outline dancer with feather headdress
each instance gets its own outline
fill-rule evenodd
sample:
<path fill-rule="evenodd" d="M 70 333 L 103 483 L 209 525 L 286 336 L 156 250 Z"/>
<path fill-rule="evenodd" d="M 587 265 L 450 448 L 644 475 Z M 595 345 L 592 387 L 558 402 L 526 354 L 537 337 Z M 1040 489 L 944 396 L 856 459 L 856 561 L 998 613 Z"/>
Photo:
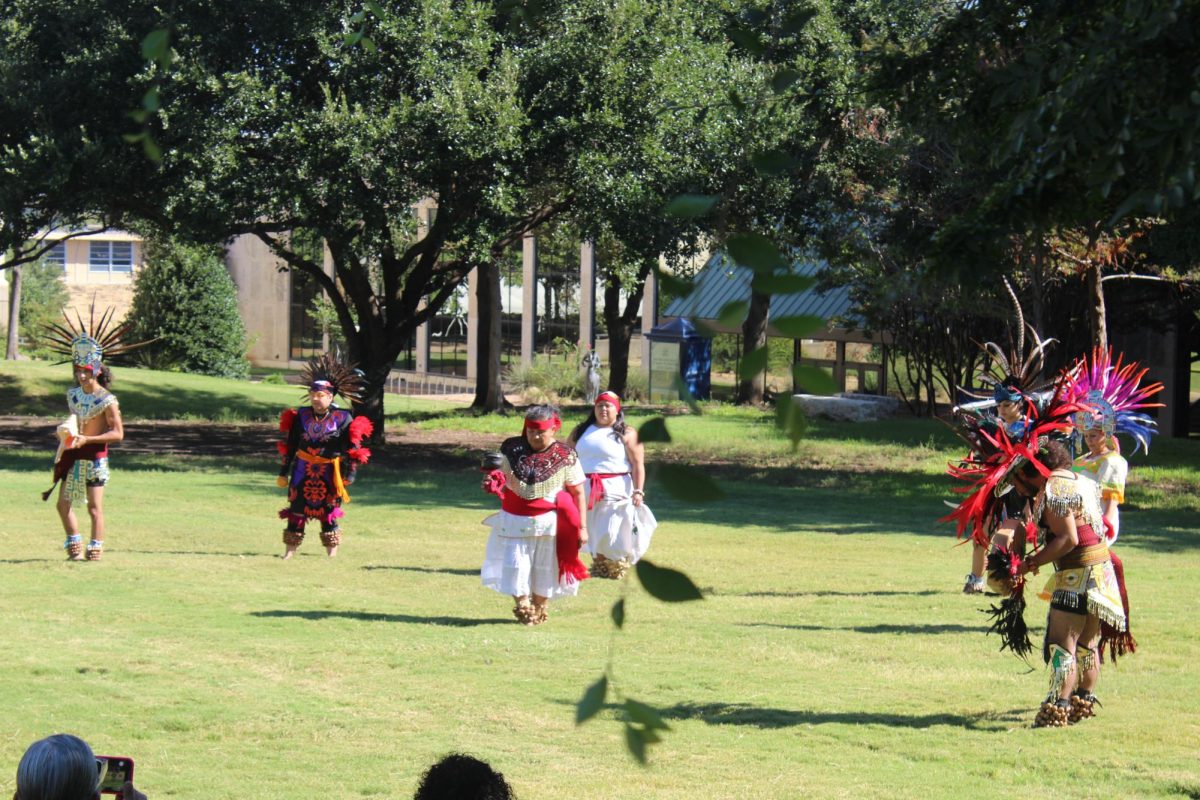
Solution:
<path fill-rule="evenodd" d="M 991 389 L 990 395 L 963 392 L 975 400 L 953 408 L 957 434 L 968 444 L 970 450 L 965 463 L 985 464 L 998 453 L 998 438 L 1010 443 L 1021 441 L 1028 433 L 1040 409 L 1044 409 L 1053 394 L 1048 390 L 1052 382 L 1041 379 L 1047 349 L 1054 339 L 1042 339 L 1035 329 L 1026 325 L 1021 307 L 1010 284 L 1005 281 L 1017 315 L 1017 345 L 1007 352 L 993 341 L 982 344 L 988 367 L 978 377 L 978 383 Z M 981 594 L 985 587 L 985 562 L 988 536 L 1003 520 L 1023 517 L 1027 512 L 1025 500 L 1014 492 L 1008 492 L 1002 501 L 995 505 L 985 533 L 972 537 L 972 566 L 964 581 L 963 594 Z M 1025 344 L 1026 328 L 1032 341 L 1027 351 Z"/>
<path fill-rule="evenodd" d="M 103 554 L 105 531 L 103 504 L 104 489 L 109 480 L 108 446 L 124 439 L 124 429 L 117 399 L 109 390 L 113 373 L 103 362 L 104 357 L 119 355 L 150 343 L 125 344 L 122 339 L 128 329 L 128 324 L 113 325 L 114 309 L 110 308 L 97 319 L 93 302 L 87 323 L 77 311 L 74 322 L 64 311 L 65 325 L 53 323 L 46 326 L 51 349 L 71 359 L 76 384 L 67 391 L 68 417 L 56 430 L 59 441 L 53 472 L 54 483 L 41 497 L 46 500 L 61 481 L 57 507 L 66 535 L 64 546 L 70 560 L 98 560 Z M 91 523 L 91 540 L 84 550 L 74 506 L 86 502 Z"/>
<path fill-rule="evenodd" d="M 300 376 L 308 388 L 309 405 L 286 409 L 281 415 L 280 430 L 287 435 L 277 446 L 283 459 L 277 484 L 288 491 L 288 505 L 278 513 L 287 522 L 283 535 L 285 561 L 292 557 L 304 539 L 306 522 L 316 518 L 321 524 L 321 541 L 330 557 L 335 556 L 343 536 L 338 520 L 344 515 L 342 505 L 350 500 L 346 487 L 353 483 L 359 465 L 367 463 L 371 452 L 361 443 L 374 432 L 370 419 L 334 405 L 334 395 L 340 395 L 352 404 L 360 399 L 363 380 L 361 374 L 329 352 L 308 362 Z"/>

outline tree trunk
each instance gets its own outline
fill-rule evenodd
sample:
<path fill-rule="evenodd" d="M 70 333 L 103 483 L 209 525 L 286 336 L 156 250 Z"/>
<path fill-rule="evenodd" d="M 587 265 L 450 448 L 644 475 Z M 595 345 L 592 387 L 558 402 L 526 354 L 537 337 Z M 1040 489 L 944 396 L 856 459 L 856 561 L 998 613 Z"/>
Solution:
<path fill-rule="evenodd" d="M 1093 261 L 1085 274 L 1089 299 L 1088 308 L 1092 345 L 1104 351 L 1108 350 L 1106 308 L 1102 280 L 1101 266 L 1099 262 Z"/>
<path fill-rule="evenodd" d="M 609 343 L 609 371 L 607 388 L 624 398 L 628 385 L 629 353 L 635 318 L 638 314 L 645 294 L 646 281 L 653 266 L 651 262 L 639 270 L 637 281 L 628 293 L 625 308 L 620 308 L 620 293 L 622 286 L 620 279 L 614 275 L 607 281 L 604 292 L 604 305 L 602 314 Z"/>
<path fill-rule="evenodd" d="M 476 389 L 472 407 L 486 412 L 495 412 L 503 410 L 507 404 L 502 390 L 501 371 L 501 330 L 502 314 L 500 292 L 500 271 L 497 263 L 491 261 L 478 265 L 477 295 L 478 331 L 476 338 Z"/>
<path fill-rule="evenodd" d="M 22 269 L 19 265 L 9 269 L 10 295 L 6 355 L 6 360 L 16 360 L 19 356 L 18 348 L 19 338 L 19 316 L 21 300 L 21 285 Z"/>
<path fill-rule="evenodd" d="M 742 363 L 754 351 L 767 346 L 767 326 L 771 296 L 752 291 L 748 314 L 742 328 L 743 336 Z M 740 404 L 761 405 L 765 402 L 767 369 L 765 368 L 754 375 L 739 378 L 737 401 Z"/>

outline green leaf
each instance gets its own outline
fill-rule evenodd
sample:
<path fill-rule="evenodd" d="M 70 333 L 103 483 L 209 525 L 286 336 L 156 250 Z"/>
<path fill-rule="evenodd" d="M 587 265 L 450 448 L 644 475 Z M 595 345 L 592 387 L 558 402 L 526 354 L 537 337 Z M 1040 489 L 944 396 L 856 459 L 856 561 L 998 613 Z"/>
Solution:
<path fill-rule="evenodd" d="M 775 275 L 763 273 L 757 273 L 752 280 L 752 289 L 764 294 L 797 294 L 809 290 L 817 282 L 814 277 L 790 274 L 786 275 Z"/>
<path fill-rule="evenodd" d="M 772 78 L 771 82 L 772 90 L 777 94 L 782 94 L 797 82 L 802 76 L 798 71 L 786 68 L 778 71 Z"/>
<path fill-rule="evenodd" d="M 361 10 L 353 14 L 350 18 L 350 22 L 356 25 L 363 22 L 365 20 L 366 12 Z"/>
<path fill-rule="evenodd" d="M 653 442 L 671 442 L 671 437 L 667 427 L 666 420 L 662 417 L 655 417 L 642 424 L 638 429 L 638 438 L 642 443 Z"/>
<path fill-rule="evenodd" d="M 703 216 L 711 211 L 720 201 L 721 195 L 681 194 L 671 199 L 664 207 L 664 214 L 679 218 L 695 218 Z"/>
<path fill-rule="evenodd" d="M 143 125 L 149 118 L 149 113 L 141 109 L 136 109 L 129 112 L 127 115 L 136 122 Z"/>
<path fill-rule="evenodd" d="M 648 593 L 657 599 L 666 602 L 683 602 L 704 599 L 699 589 L 687 575 L 677 570 L 657 566 L 643 558 L 637 562 L 635 569 L 639 580 Z"/>
<path fill-rule="evenodd" d="M 769 355 L 769 349 L 766 345 L 752 351 L 741 358 L 738 369 L 738 377 L 742 380 L 750 380 L 764 371 L 767 367 Z"/>
<path fill-rule="evenodd" d="M 761 174 L 770 176 L 782 174 L 794 170 L 800 162 L 788 153 L 780 150 L 769 150 L 751 156 L 751 162 L 755 170 Z"/>
<path fill-rule="evenodd" d="M 577 705 L 576 714 L 576 725 L 581 724 L 596 715 L 603 707 L 607 692 L 607 675 L 603 675 L 599 680 L 588 688 Z"/>
<path fill-rule="evenodd" d="M 781 27 L 782 32 L 789 34 L 794 34 L 800 32 L 812 18 L 816 16 L 817 10 L 809 8 L 801 8 L 786 17 Z"/>
<path fill-rule="evenodd" d="M 794 316 L 771 319 L 769 324 L 781 334 L 793 339 L 802 338 L 822 329 L 827 325 L 825 319 L 814 315 L 798 315 Z"/>
<path fill-rule="evenodd" d="M 798 402 L 790 395 L 783 395 L 778 398 L 776 408 L 776 426 L 788 439 L 791 443 L 793 452 L 797 451 L 800 443 L 807 431 L 807 418 Z"/>
<path fill-rule="evenodd" d="M 384 12 L 382 6 L 374 0 L 368 0 L 365 4 L 366 8 L 376 17 L 382 19 L 384 16 Z"/>
<path fill-rule="evenodd" d="M 670 294 L 680 297 L 688 297 L 695 290 L 696 286 L 693 281 L 673 275 L 664 271 L 659 270 L 656 273 L 661 288 L 665 290 Z"/>
<path fill-rule="evenodd" d="M 669 726 L 664 722 L 656 709 L 648 705 L 632 699 L 626 699 L 624 706 L 625 711 L 633 721 L 639 723 L 648 729 L 671 730 Z"/>
<path fill-rule="evenodd" d="M 160 108 L 160 98 L 158 88 L 152 88 L 143 95 L 142 103 L 143 107 L 147 112 L 157 112 Z"/>
<path fill-rule="evenodd" d="M 774 270 L 787 268 L 789 264 L 775 243 L 765 236 L 755 233 L 734 234 L 725 241 L 725 249 L 736 263 L 756 271 L 770 272 Z"/>
<path fill-rule="evenodd" d="M 615 626 L 619 629 L 623 627 L 625 616 L 625 602 L 623 598 L 615 602 L 611 610 L 611 616 Z"/>
<path fill-rule="evenodd" d="M 684 381 L 681 375 L 675 374 L 672 380 L 672 386 L 680 399 L 688 405 L 692 413 L 700 416 L 703 412 L 697 401 Z"/>
<path fill-rule="evenodd" d="M 793 369 L 793 375 L 796 386 L 802 391 L 806 393 L 821 395 L 832 395 L 837 391 L 837 387 L 832 378 L 822 369 L 817 367 L 801 365 L 795 365 Z"/>
<path fill-rule="evenodd" d="M 734 301 L 727 304 L 718 312 L 717 321 L 723 325 L 730 327 L 739 327 L 745 321 L 750 305 L 748 301 Z"/>
<path fill-rule="evenodd" d="M 161 150 L 152 136 L 148 135 L 142 141 L 143 149 L 145 154 L 148 159 L 154 162 L 161 162 L 162 158 Z"/>
<path fill-rule="evenodd" d="M 364 35 L 360 42 L 361 46 L 368 52 L 373 53 L 377 52 L 377 47 L 372 38 Z"/>
<path fill-rule="evenodd" d="M 123 134 L 122 137 L 125 141 L 132 144 L 143 140 L 148 135 L 145 131 L 135 134 Z"/>
<path fill-rule="evenodd" d="M 160 62 L 166 57 L 170 39 L 170 30 L 165 28 L 152 31 L 142 40 L 141 49 L 143 58 L 148 61 Z"/>
<path fill-rule="evenodd" d="M 362 31 L 354 31 L 343 36 L 343 41 L 346 47 L 351 47 L 357 45 L 364 35 Z"/>
<path fill-rule="evenodd" d="M 726 33 L 729 38 L 736 46 L 750 54 L 755 55 L 762 55 L 765 51 L 765 47 L 762 41 L 756 33 L 750 30 L 740 26 L 731 26 L 727 28 Z"/>
<path fill-rule="evenodd" d="M 627 722 L 625 726 L 626 742 L 629 751 L 641 765 L 646 765 L 646 743 L 642 736 L 643 732 Z"/>

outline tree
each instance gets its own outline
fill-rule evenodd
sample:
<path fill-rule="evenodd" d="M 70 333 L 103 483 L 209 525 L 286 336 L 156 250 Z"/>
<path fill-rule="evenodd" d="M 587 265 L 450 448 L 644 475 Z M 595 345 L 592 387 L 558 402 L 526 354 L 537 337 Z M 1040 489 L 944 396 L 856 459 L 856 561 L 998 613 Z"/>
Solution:
<path fill-rule="evenodd" d="M 236 289 L 224 265 L 220 247 L 181 244 L 167 240 L 149 240 L 145 249 L 145 263 L 135 279 L 133 304 L 126 320 L 132 325 L 128 336 L 134 341 L 155 340 L 136 356 L 153 367 L 231 378 L 245 378 L 248 374 L 245 329 L 238 309 Z"/>
<path fill-rule="evenodd" d="M 39 260 L 21 265 L 19 289 L 14 283 L 14 292 L 19 298 L 19 330 L 26 343 L 26 350 L 29 355 L 44 356 L 50 354 L 46 344 L 46 327 L 49 323 L 60 322 L 64 308 L 69 301 L 69 295 L 62 278 L 62 269 L 57 265 Z"/>

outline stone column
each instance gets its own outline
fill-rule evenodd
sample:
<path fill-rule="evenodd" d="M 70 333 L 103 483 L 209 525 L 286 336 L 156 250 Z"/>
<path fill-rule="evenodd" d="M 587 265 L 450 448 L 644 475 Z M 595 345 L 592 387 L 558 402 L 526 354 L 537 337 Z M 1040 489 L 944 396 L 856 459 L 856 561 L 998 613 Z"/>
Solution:
<path fill-rule="evenodd" d="M 532 364 L 536 344 L 535 339 L 537 315 L 537 294 L 536 289 L 538 253 L 536 236 L 526 235 L 523 240 L 522 264 L 523 268 L 522 285 L 521 361 L 525 365 Z"/>
<path fill-rule="evenodd" d="M 471 270 L 468 276 L 467 346 L 466 378 L 473 381 L 477 376 L 479 331 L 479 308 L 477 295 L 479 280 L 478 268 Z"/>
<path fill-rule="evenodd" d="M 582 243 L 580 250 L 580 303 L 579 326 L 579 342 L 588 349 L 595 349 L 596 261 L 594 242 L 590 240 Z"/>
<path fill-rule="evenodd" d="M 641 369 L 648 369 L 650 362 L 650 340 L 648 336 L 650 332 L 658 323 L 658 290 L 656 273 L 652 269 L 646 280 L 641 312 L 641 332 L 642 336 L 641 359 Z"/>

